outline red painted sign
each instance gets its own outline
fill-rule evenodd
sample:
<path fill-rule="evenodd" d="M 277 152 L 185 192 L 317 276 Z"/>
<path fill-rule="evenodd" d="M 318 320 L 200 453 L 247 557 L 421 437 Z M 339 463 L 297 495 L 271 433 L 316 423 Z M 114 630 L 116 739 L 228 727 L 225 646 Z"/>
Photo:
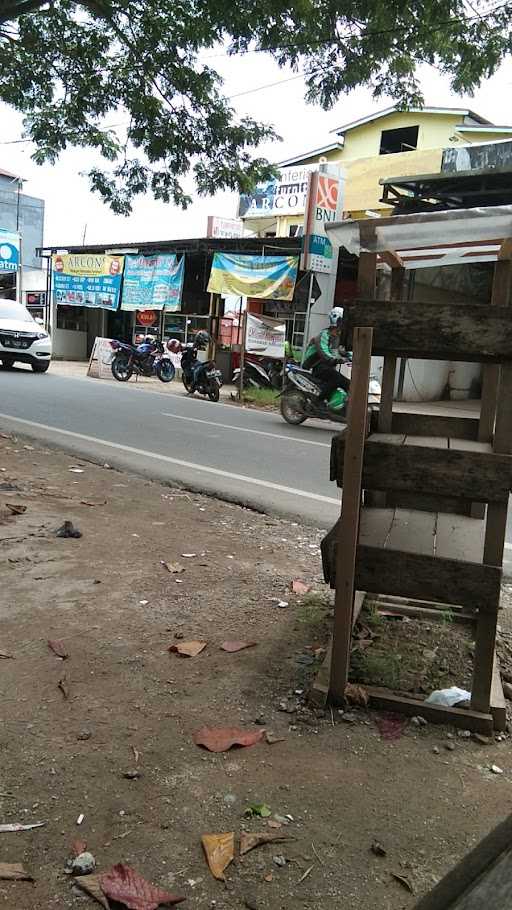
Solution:
<path fill-rule="evenodd" d="M 155 310 L 136 310 L 136 324 L 144 326 L 151 326 L 155 324 L 158 320 L 159 312 Z"/>

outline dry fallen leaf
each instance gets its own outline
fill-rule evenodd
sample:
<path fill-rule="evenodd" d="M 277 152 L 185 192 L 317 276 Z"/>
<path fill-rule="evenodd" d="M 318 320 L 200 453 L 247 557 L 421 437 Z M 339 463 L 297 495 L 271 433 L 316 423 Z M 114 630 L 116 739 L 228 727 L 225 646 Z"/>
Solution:
<path fill-rule="evenodd" d="M 204 852 L 211 872 L 214 877 L 219 880 L 225 880 L 224 871 L 234 858 L 235 845 L 234 832 L 229 833 L 217 834 L 206 834 L 202 836 L 201 840 Z"/>
<path fill-rule="evenodd" d="M 196 745 L 201 745 L 212 752 L 222 752 L 227 751 L 234 746 L 248 747 L 253 745 L 261 740 L 265 734 L 265 730 L 249 731 L 234 727 L 211 727 L 205 726 L 193 734 L 193 739 Z"/>
<path fill-rule="evenodd" d="M 10 653 L 4 651 L 0 651 L 0 659 L 14 659 L 14 655 Z"/>
<path fill-rule="evenodd" d="M 273 874 L 270 872 L 271 873 L 267 873 L 264 877 L 264 881 L 267 882 L 272 882 L 273 880 Z"/>
<path fill-rule="evenodd" d="M 22 864 L 0 863 L 0 880 L 15 881 L 34 881 L 33 877 L 27 872 Z"/>
<path fill-rule="evenodd" d="M 257 645 L 257 642 L 253 641 L 250 642 L 233 640 L 234 641 L 226 641 L 221 644 L 221 649 L 229 653 L 234 653 L 244 649 L 251 648 Z"/>
<path fill-rule="evenodd" d="M 100 881 L 101 877 L 99 874 L 90 874 L 86 875 L 73 877 L 73 884 L 75 884 L 92 897 L 98 901 L 106 910 L 110 910 L 110 905 L 101 887 Z"/>
<path fill-rule="evenodd" d="M 293 839 L 290 835 L 265 832 L 257 833 L 251 833 L 241 832 L 240 839 L 240 855 L 244 855 L 254 848 L 267 843 L 278 843 Z"/>
<path fill-rule="evenodd" d="M 85 840 L 77 839 L 72 842 L 71 851 L 74 856 L 78 856 L 82 853 L 86 851 L 87 847 L 87 844 Z"/>
<path fill-rule="evenodd" d="M 275 733 L 271 731 L 266 731 L 266 742 L 270 745 L 285 741 L 285 737 Z"/>
<path fill-rule="evenodd" d="M 107 897 L 124 905 L 131 910 L 156 910 L 161 905 L 175 905 L 182 902 L 185 898 L 171 894 L 145 880 L 141 875 L 126 864 L 118 863 L 110 868 L 107 872 L 100 874 L 99 879 L 102 890 Z"/>
<path fill-rule="evenodd" d="M 59 681 L 58 686 L 66 700 L 69 698 L 70 691 L 66 675 L 64 674 Z"/>
<path fill-rule="evenodd" d="M 302 595 L 309 593 L 311 590 L 311 586 L 298 579 L 296 579 L 291 582 L 291 589 L 292 593 Z"/>
<path fill-rule="evenodd" d="M 282 827 L 282 823 L 274 819 L 268 819 L 267 822 L 267 826 L 274 829 L 279 829 Z"/>
<path fill-rule="evenodd" d="M 90 501 L 82 499 L 84 500 L 80 500 L 80 503 L 87 506 L 93 507 L 106 505 L 107 503 L 107 499 L 97 502 Z"/>
<path fill-rule="evenodd" d="M 171 652 L 177 653 L 181 656 L 188 657 L 194 657 L 200 654 L 204 650 L 207 645 L 207 641 L 197 640 L 192 640 L 190 641 L 180 641 L 179 643 L 171 645 L 168 650 Z"/>
<path fill-rule="evenodd" d="M 171 574 L 180 574 L 185 572 L 185 567 L 177 562 L 167 562 L 161 559 L 161 565 Z"/>
<path fill-rule="evenodd" d="M 62 640 L 48 640 L 48 645 L 51 650 L 59 657 L 63 659 L 67 659 L 69 655 L 66 650 L 65 646 Z"/>
<path fill-rule="evenodd" d="M 345 687 L 345 698 L 349 704 L 361 707 L 367 707 L 369 700 L 369 696 L 367 691 L 363 686 L 351 683 L 347 683 Z"/>
<path fill-rule="evenodd" d="M 10 503 L 5 503 L 7 509 L 9 509 L 12 514 L 18 515 L 23 514 L 27 510 L 27 506 L 25 505 Z"/>
<path fill-rule="evenodd" d="M 404 876 L 398 873 L 391 872 L 392 877 L 396 880 L 407 890 L 411 893 L 415 893 L 413 887 L 409 880 Z"/>

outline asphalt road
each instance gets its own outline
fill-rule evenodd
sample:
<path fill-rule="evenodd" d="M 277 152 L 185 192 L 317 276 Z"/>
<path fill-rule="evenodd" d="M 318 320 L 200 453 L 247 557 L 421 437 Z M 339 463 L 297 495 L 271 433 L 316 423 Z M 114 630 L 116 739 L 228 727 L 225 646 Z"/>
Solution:
<path fill-rule="evenodd" d="M 77 454 L 170 482 L 179 482 L 191 489 L 209 492 L 263 510 L 298 518 L 328 529 L 339 515 L 339 495 L 335 485 L 329 482 L 330 441 L 337 425 L 317 423 L 294 428 L 287 425 L 278 414 L 205 401 L 199 398 L 137 389 L 134 383 L 122 384 L 52 375 L 51 371 L 42 376 L 22 368 L 0 372 L 0 425 L 63 447 Z"/>

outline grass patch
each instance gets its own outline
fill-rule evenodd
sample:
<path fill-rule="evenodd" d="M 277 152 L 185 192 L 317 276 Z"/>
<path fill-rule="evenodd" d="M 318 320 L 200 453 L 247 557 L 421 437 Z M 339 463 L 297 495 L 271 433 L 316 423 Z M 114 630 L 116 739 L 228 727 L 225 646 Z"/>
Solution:
<path fill-rule="evenodd" d="M 311 592 L 303 597 L 301 604 L 297 607 L 296 614 L 296 621 L 311 626 L 316 626 L 322 624 L 331 608 L 327 597 L 324 593 Z"/>
<path fill-rule="evenodd" d="M 252 389 L 245 389 L 243 392 L 243 402 L 256 407 L 267 408 L 277 408 L 279 405 L 279 391 L 274 389 L 260 389 L 254 388 Z"/>

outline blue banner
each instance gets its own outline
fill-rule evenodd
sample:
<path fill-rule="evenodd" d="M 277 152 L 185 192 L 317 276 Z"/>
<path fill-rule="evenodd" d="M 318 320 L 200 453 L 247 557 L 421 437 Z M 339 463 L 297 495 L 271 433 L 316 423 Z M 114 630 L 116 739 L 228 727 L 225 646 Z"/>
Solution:
<path fill-rule="evenodd" d="M 292 301 L 298 269 L 298 257 L 288 256 L 261 256 L 215 253 L 213 260 L 208 287 L 208 291 L 221 294 L 230 294 L 265 299 Z"/>
<path fill-rule="evenodd" d="M 89 254 L 57 254 L 52 257 L 54 301 L 58 304 L 117 310 L 118 306 L 123 268 L 123 256 L 118 256 L 88 253 Z"/>
<path fill-rule="evenodd" d="M 175 254 L 161 253 L 156 253 L 152 256 L 134 255 L 126 255 L 125 260 L 125 269 L 121 305 L 121 309 L 129 311 L 151 309 L 156 310 L 179 311 L 181 307 L 181 302 L 184 273 L 184 255 L 179 262 Z"/>
<path fill-rule="evenodd" d="M 0 273 L 11 273 L 16 272 L 19 267 L 19 255 L 20 243 L 19 234 L 0 229 Z"/>

